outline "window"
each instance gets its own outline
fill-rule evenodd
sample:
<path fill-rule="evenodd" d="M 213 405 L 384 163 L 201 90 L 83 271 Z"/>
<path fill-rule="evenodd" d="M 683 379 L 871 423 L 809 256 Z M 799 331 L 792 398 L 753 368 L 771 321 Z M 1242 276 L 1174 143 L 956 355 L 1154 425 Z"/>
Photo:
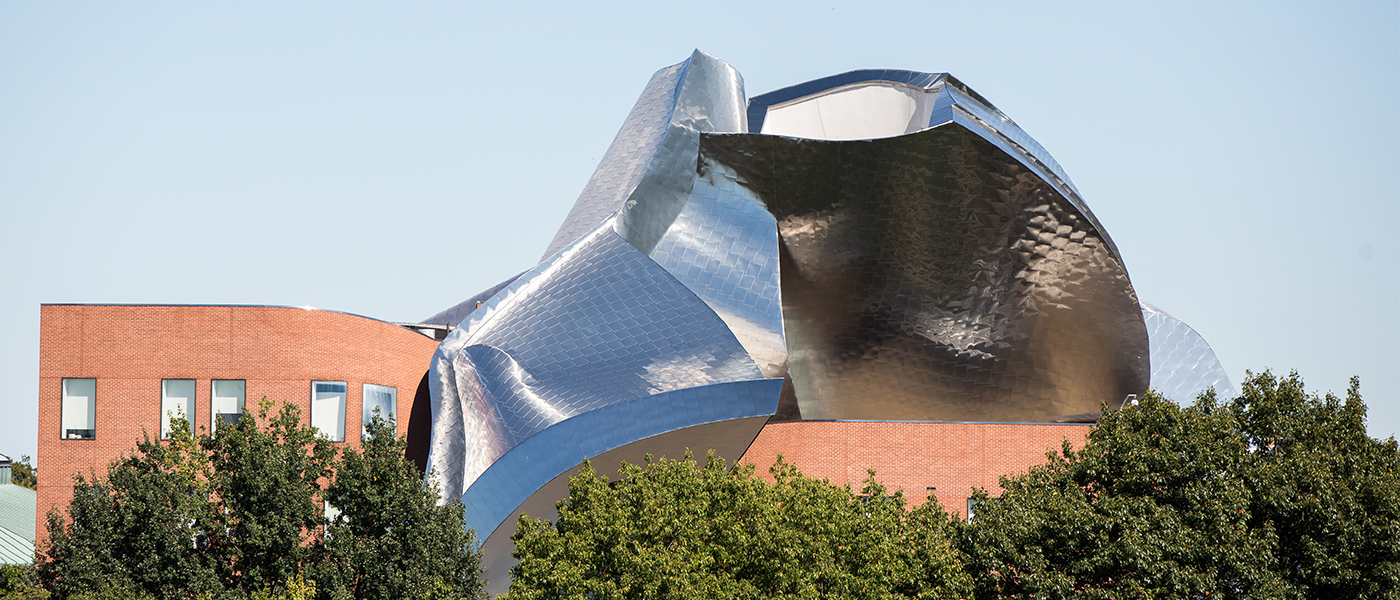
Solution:
<path fill-rule="evenodd" d="M 346 401 L 346 391 L 347 387 L 345 382 L 313 381 L 312 388 L 311 425 L 318 430 L 321 435 L 335 442 L 340 442 L 344 441 Z"/>
<path fill-rule="evenodd" d="M 966 502 L 966 520 L 969 524 L 974 520 L 977 503 L 977 498 L 969 497 Z"/>
<path fill-rule="evenodd" d="M 328 502 L 323 502 L 323 538 L 331 538 L 331 528 L 335 525 L 342 515 L 342 511 Z"/>
<path fill-rule="evenodd" d="M 220 423 L 226 423 L 232 426 L 236 426 L 245 408 L 246 392 L 246 382 L 242 380 L 211 380 L 211 430 L 216 431 Z"/>
<path fill-rule="evenodd" d="M 379 409 L 380 416 L 386 420 L 396 419 L 397 388 L 366 383 L 363 387 L 362 398 L 362 439 L 366 433 L 366 426 L 373 417 L 375 408 Z"/>
<path fill-rule="evenodd" d="M 161 383 L 161 439 L 169 439 L 172 431 L 171 424 L 172 419 L 185 419 L 191 426 L 194 422 L 196 409 L 195 398 L 196 381 L 192 379 L 163 379 Z"/>
<path fill-rule="evenodd" d="M 62 380 L 61 439 L 95 439 L 95 378 L 66 378 Z"/>

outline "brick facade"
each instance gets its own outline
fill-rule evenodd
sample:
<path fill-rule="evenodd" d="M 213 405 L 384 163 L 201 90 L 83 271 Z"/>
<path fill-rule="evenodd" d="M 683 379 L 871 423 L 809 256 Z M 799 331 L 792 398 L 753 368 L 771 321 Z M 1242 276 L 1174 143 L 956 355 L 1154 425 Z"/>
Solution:
<path fill-rule="evenodd" d="M 45 516 L 51 506 L 65 506 L 71 498 L 73 473 L 102 472 L 108 463 L 130 450 L 143 435 L 160 435 L 161 379 L 196 379 L 196 430 L 207 429 L 211 421 L 211 379 L 245 379 L 246 410 L 255 410 L 261 397 L 293 403 L 301 408 L 304 421 L 310 418 L 311 380 L 346 381 L 345 443 L 359 443 L 362 384 L 369 383 L 397 388 L 398 433 L 407 434 L 411 418 L 425 418 L 423 407 L 413 411 L 415 399 L 427 397 L 420 389 L 437 342 L 421 333 L 384 322 L 344 313 L 285 307 L 44 305 L 41 309 L 40 386 L 38 432 L 39 477 L 36 534 L 45 538 Z M 92 378 L 96 380 L 96 436 L 90 440 L 61 439 L 60 428 L 63 378 Z M 413 423 L 414 431 L 424 431 L 426 423 Z"/>
<path fill-rule="evenodd" d="M 1046 450 L 1060 449 L 1063 441 L 1068 439 L 1076 449 L 1082 447 L 1092 426 L 1074 424 L 969 423 L 833 421 L 800 421 L 767 424 L 739 462 L 756 464 L 757 472 L 772 481 L 767 471 L 779 455 L 809 476 L 826 479 L 835 484 L 860 489 L 870 467 L 876 469 L 877 480 L 891 491 L 902 489 L 912 504 L 921 504 L 934 494 L 946 510 L 963 516 L 973 488 L 980 487 L 999 496 L 998 477 L 1027 471 L 1032 466 L 1046 462 Z"/>

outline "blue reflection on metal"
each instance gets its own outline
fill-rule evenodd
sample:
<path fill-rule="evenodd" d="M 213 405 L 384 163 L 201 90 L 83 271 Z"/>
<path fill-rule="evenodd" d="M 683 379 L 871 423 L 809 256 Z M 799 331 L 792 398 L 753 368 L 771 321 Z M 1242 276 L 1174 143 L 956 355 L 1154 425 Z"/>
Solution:
<path fill-rule="evenodd" d="M 1141 306 L 1149 337 L 1152 369 L 1151 384 L 1158 393 L 1179 403 L 1189 403 L 1207 389 L 1214 389 L 1220 398 L 1234 398 L 1235 390 L 1228 376 L 1209 344 L 1190 326 L 1148 302 L 1142 301 Z"/>
<path fill-rule="evenodd" d="M 770 379 L 695 387 L 613 403 L 562 421 L 517 445 L 484 471 L 463 497 L 466 508 L 466 524 L 479 532 L 491 532 L 513 515 L 514 509 L 531 493 L 584 460 L 633 442 L 691 426 L 749 417 L 760 417 L 773 414 L 782 380 Z"/>
<path fill-rule="evenodd" d="M 556 423 L 615 402 L 717 383 L 763 379 L 762 373 L 721 319 L 700 299 L 666 271 L 620 237 L 605 223 L 523 276 L 478 308 L 440 346 L 432 364 L 433 434 L 430 458 L 438 482 L 445 494 L 460 495 L 496 460 L 521 442 Z"/>

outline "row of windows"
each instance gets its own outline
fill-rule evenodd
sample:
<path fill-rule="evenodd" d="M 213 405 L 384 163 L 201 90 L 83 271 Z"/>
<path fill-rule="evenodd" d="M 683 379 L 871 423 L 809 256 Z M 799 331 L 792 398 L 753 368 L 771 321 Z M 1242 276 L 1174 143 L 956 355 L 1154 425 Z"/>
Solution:
<path fill-rule="evenodd" d="M 60 432 L 61 439 L 96 439 L 96 378 L 63 378 L 62 383 L 62 398 Z M 310 423 L 323 436 L 337 443 L 345 440 L 347 383 L 343 381 L 311 381 Z M 185 418 L 191 423 L 197 423 L 196 393 L 197 379 L 162 379 L 160 393 L 160 436 L 166 440 L 171 432 L 171 418 Z M 210 380 L 211 411 L 209 425 L 211 431 L 216 430 L 220 422 L 237 423 L 244 411 L 246 399 L 246 380 Z M 377 407 L 384 418 L 397 418 L 397 391 L 394 387 L 365 383 L 362 388 L 362 408 L 361 433 Z"/>

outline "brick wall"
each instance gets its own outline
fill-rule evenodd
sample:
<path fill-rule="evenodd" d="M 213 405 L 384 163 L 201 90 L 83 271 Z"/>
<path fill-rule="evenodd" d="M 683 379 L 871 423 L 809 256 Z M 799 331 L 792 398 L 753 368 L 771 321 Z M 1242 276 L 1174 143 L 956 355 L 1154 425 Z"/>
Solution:
<path fill-rule="evenodd" d="M 161 379 L 196 379 L 196 429 L 207 429 L 210 424 L 210 382 L 214 379 L 246 380 L 246 410 L 255 410 L 261 397 L 295 403 L 309 423 L 312 380 L 346 381 L 345 443 L 359 443 L 362 383 L 397 387 L 398 433 L 408 432 L 411 409 L 437 343 L 424 335 L 388 323 L 342 313 L 282 307 L 42 305 L 41 309 L 40 383 L 37 462 L 40 468 L 36 533 L 42 542 L 49 507 L 64 507 L 71 498 L 73 473 L 104 473 L 107 464 L 133 448 L 142 435 L 160 435 Z M 94 378 L 96 382 L 96 437 L 91 440 L 60 439 L 62 378 Z"/>
<path fill-rule="evenodd" d="M 921 504 L 933 495 L 948 511 L 963 515 L 973 488 L 980 487 L 999 496 L 998 476 L 1024 472 L 1032 466 L 1046 462 L 1046 450 L 1058 450 L 1065 439 L 1078 448 L 1082 447 L 1091 426 L 1074 424 L 934 423 L 827 421 L 799 421 L 767 424 L 740 461 L 757 465 L 757 472 L 771 481 L 768 470 L 779 454 L 805 474 L 859 490 L 870 468 L 876 469 L 876 479 L 891 491 L 902 489 L 912 504 Z"/>

